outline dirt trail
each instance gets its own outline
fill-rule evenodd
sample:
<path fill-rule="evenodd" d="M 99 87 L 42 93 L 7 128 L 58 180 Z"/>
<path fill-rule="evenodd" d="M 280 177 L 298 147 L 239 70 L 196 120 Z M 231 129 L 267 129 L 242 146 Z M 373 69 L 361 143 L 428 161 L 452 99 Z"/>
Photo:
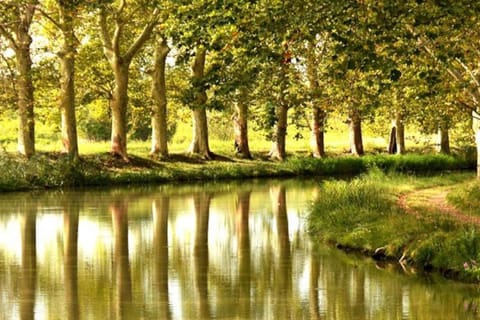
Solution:
<path fill-rule="evenodd" d="M 423 189 L 401 195 L 398 199 L 397 203 L 401 207 L 408 213 L 420 217 L 420 210 L 427 210 L 428 212 L 447 215 L 453 218 L 460 223 L 469 224 L 480 226 L 480 217 L 476 217 L 463 214 L 459 209 L 448 203 L 446 198 L 448 193 L 456 187 L 449 186 L 447 187 L 439 187 Z"/>

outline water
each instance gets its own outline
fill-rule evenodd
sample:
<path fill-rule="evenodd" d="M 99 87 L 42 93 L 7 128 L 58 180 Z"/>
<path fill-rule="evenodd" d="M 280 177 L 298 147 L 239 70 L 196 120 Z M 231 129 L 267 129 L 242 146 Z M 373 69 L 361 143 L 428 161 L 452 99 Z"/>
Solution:
<path fill-rule="evenodd" d="M 78 191 L 7 194 L 0 196 L 0 319 L 414 319 L 473 319 L 479 316 L 480 293 L 476 286 L 459 284 L 434 277 L 419 276 L 391 265 L 379 266 L 372 260 L 346 254 L 336 249 L 313 245 L 305 231 L 308 204 L 316 197 L 321 197 L 321 188 L 315 181 L 261 181 L 256 183 L 216 184 Z"/>

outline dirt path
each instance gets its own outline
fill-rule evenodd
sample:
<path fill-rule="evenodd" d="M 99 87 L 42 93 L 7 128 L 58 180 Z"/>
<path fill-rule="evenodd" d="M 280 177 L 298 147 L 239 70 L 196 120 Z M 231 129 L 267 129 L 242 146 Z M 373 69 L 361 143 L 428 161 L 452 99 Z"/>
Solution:
<path fill-rule="evenodd" d="M 447 187 L 439 187 L 423 189 L 401 195 L 398 199 L 397 203 L 401 207 L 408 213 L 420 217 L 421 211 L 427 211 L 433 213 L 447 215 L 464 224 L 472 224 L 480 226 L 480 217 L 476 217 L 463 214 L 459 209 L 448 203 L 446 198 L 449 192 L 455 188 L 454 186 L 449 186 Z"/>

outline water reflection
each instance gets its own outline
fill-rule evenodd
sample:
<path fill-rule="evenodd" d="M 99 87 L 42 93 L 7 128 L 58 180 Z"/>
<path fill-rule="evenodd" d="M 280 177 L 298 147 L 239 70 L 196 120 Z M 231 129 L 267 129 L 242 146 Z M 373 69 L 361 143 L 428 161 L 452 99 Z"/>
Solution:
<path fill-rule="evenodd" d="M 390 267 L 379 269 L 373 262 L 324 247 L 313 248 L 303 230 L 308 203 L 321 190 L 316 183 L 303 181 L 237 185 L 195 186 L 191 188 L 167 187 L 102 191 L 0 195 L 0 314 L 6 319 L 323 319 L 474 319 L 478 314 L 479 291 L 475 287 L 404 275 Z"/>

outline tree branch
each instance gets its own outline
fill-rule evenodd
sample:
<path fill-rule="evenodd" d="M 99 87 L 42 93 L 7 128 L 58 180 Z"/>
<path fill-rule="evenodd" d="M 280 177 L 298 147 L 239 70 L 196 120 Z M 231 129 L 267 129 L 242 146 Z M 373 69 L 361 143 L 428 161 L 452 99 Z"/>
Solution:
<path fill-rule="evenodd" d="M 112 60 L 113 54 L 112 41 L 108 30 L 106 13 L 104 8 L 102 8 L 101 10 L 100 8 L 99 23 L 101 31 L 102 41 L 104 49 L 104 52 L 110 62 L 111 58 Z"/>
<path fill-rule="evenodd" d="M 18 46 L 15 39 L 14 38 L 1 24 L 0 26 L 0 35 L 1 35 L 7 39 L 10 43 L 14 50 L 15 50 L 19 47 Z"/>
<path fill-rule="evenodd" d="M 159 16 L 159 10 L 155 9 L 153 13 L 153 16 L 149 23 L 144 28 L 141 33 L 130 47 L 124 57 L 126 61 L 131 61 L 132 59 L 135 55 L 149 38 L 151 35 L 153 29 L 158 22 Z"/>

